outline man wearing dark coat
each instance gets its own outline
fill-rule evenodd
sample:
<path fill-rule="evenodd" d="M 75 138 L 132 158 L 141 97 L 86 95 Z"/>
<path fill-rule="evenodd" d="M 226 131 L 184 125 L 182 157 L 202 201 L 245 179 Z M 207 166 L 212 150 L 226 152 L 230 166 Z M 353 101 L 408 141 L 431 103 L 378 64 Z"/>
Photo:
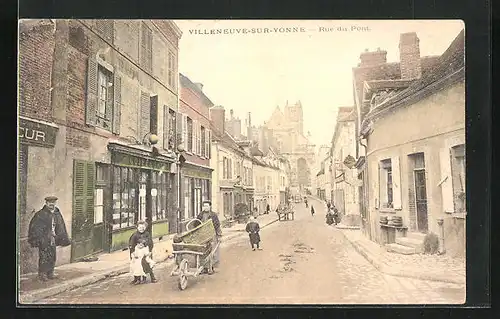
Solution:
<path fill-rule="evenodd" d="M 255 252 L 255 249 L 254 244 L 258 250 L 262 250 L 259 246 L 260 240 L 260 234 L 259 236 L 260 227 L 256 219 L 256 217 L 252 217 L 252 219 L 247 223 L 246 228 L 246 232 L 249 234 L 250 242 L 252 248 Z"/>
<path fill-rule="evenodd" d="M 49 196 L 45 198 L 45 204 L 43 208 L 34 214 L 29 224 L 28 237 L 29 244 L 34 248 L 38 248 L 39 252 L 38 277 L 41 281 L 45 281 L 56 278 L 54 271 L 56 259 L 56 246 L 69 246 L 71 242 L 68 236 L 64 220 L 59 209 L 55 206 L 58 198 L 54 196 Z"/>
<path fill-rule="evenodd" d="M 217 214 L 211 210 L 211 201 L 204 201 L 202 211 L 196 218 L 200 220 L 203 223 L 210 219 L 211 219 L 216 233 L 216 238 L 214 238 L 213 245 L 215 246 L 219 242 L 222 235 L 221 227 L 219 219 Z M 219 249 L 218 247 L 214 253 L 214 266 L 218 265 L 220 261 Z M 208 273 L 212 274 L 211 269 Z"/>

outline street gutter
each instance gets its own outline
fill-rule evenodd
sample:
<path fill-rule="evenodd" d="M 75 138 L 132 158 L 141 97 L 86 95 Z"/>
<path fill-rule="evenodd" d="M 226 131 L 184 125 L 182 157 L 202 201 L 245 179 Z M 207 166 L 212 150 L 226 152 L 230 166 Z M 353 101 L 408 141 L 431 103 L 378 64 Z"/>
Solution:
<path fill-rule="evenodd" d="M 37 301 L 44 299 L 78 288 L 90 285 L 109 278 L 118 276 L 129 272 L 129 262 L 127 261 L 122 265 L 116 266 L 112 268 L 78 278 L 67 281 L 55 286 L 47 288 L 35 290 L 17 295 L 19 304 L 32 304 Z M 161 269 L 174 264 L 174 259 L 167 257 L 157 262 L 156 269 Z M 230 235 L 224 238 L 224 243 L 242 235 L 242 231 L 234 231 L 235 235 Z M 264 228 L 278 221 L 278 219 L 275 219 L 264 225 L 260 228 Z"/>

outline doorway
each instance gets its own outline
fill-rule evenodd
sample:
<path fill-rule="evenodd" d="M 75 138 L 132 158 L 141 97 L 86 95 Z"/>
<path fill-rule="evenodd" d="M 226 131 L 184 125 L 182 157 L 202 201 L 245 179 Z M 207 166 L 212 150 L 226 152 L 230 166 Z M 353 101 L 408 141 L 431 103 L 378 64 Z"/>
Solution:
<path fill-rule="evenodd" d="M 417 218 L 417 228 L 419 232 L 427 233 L 428 229 L 428 216 L 427 207 L 426 184 L 426 180 L 425 169 L 414 169 L 415 193 L 415 198 Z"/>

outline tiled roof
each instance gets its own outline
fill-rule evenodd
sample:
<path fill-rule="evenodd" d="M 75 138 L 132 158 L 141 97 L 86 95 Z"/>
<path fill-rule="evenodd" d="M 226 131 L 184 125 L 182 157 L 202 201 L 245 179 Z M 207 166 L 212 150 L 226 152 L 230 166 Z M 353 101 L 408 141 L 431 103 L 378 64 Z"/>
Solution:
<path fill-rule="evenodd" d="M 180 73 L 179 72 L 179 76 L 181 85 L 194 91 L 195 92 L 200 95 L 200 97 L 204 100 L 205 104 L 210 105 L 208 106 L 213 106 L 214 104 L 203 92 L 203 91 L 199 89 L 197 85 L 192 82 L 188 77 Z"/>
<path fill-rule="evenodd" d="M 374 109 L 374 113 L 378 113 L 378 112 L 404 100 L 412 101 L 411 97 L 424 90 L 431 90 L 434 92 L 442 88 L 443 84 L 433 85 L 431 88 L 431 85 L 458 72 L 464 73 L 464 43 L 465 39 L 464 34 L 462 30 L 450 45 L 446 51 L 439 57 L 438 62 L 433 68 L 419 79 L 414 81 L 410 86 L 397 94 L 385 100 Z"/>

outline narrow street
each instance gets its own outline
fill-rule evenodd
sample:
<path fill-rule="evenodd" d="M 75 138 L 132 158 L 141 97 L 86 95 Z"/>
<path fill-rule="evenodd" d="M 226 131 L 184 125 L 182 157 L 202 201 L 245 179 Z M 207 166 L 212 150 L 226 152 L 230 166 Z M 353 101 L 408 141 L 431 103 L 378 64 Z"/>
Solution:
<path fill-rule="evenodd" d="M 248 303 L 265 304 L 390 304 L 458 303 L 463 301 L 463 287 L 459 285 L 389 276 L 381 273 L 355 251 L 339 230 L 326 225 L 324 220 L 325 208 L 322 203 L 312 200 L 316 213 L 313 218 L 303 203 L 296 204 L 295 221 L 275 222 L 261 231 L 262 251 L 251 251 L 246 233 L 222 246 L 220 267 L 213 276 L 204 275 L 197 278 L 190 278 L 186 291 L 180 291 L 177 286 L 177 277 L 170 277 L 171 263 L 156 266 L 156 272 L 159 283 L 134 286 L 130 285 L 131 277 L 126 274 L 55 296 L 38 302 L 53 304 L 106 304 L 110 303 L 127 304 L 243 304 Z"/>

